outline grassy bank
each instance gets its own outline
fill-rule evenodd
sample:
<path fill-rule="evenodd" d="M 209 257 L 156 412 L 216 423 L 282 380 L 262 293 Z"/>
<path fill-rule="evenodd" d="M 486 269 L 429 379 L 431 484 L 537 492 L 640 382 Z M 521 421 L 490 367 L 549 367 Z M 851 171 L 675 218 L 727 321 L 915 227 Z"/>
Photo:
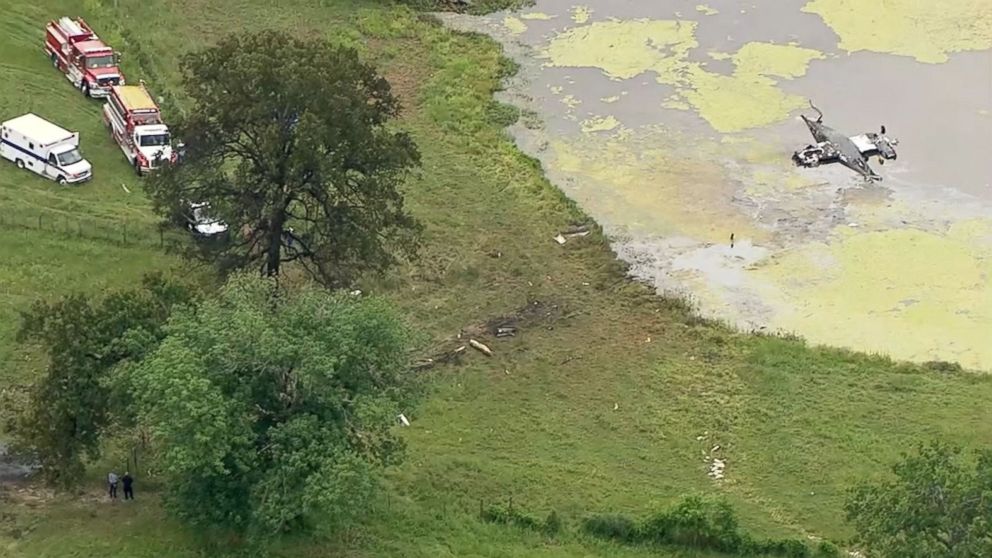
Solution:
<path fill-rule="evenodd" d="M 410 414 L 408 461 L 388 476 L 389 489 L 369 516 L 313 539 L 281 542 L 271 552 L 284 556 L 658 556 L 657 552 L 591 541 L 572 532 L 585 514 L 616 511 L 638 516 L 694 491 L 722 493 L 737 507 L 747 528 L 764 536 L 844 538 L 850 534 L 842 519 L 843 491 L 859 478 L 882 474 L 903 449 L 935 436 L 977 447 L 992 438 L 986 407 L 992 385 L 985 377 L 943 373 L 842 351 L 806 347 L 798 341 L 738 334 L 693 318 L 682 303 L 654 296 L 647 288 L 628 282 L 599 233 L 558 245 L 551 237 L 584 216 L 543 178 L 540 167 L 514 149 L 501 128 L 510 112 L 490 100 L 501 76 L 511 70 L 491 40 L 449 33 L 408 11 L 370 2 L 289 0 L 274 9 L 265 1 L 186 0 L 104 3 L 89 0 L 82 13 L 98 28 L 114 29 L 135 75 L 155 75 L 154 90 L 177 91 L 176 57 L 224 33 L 274 26 L 324 36 L 355 46 L 377 60 L 405 102 L 404 125 L 423 149 L 423 174 L 407 187 L 410 207 L 428 225 L 423 259 L 362 288 L 389 296 L 431 340 L 424 352 L 444 352 L 462 344 L 455 336 L 464 329 L 492 346 L 494 358 L 468 352 L 459 363 L 422 372 L 432 386 L 427 400 Z M 0 117 L 35 110 L 83 133 L 84 149 L 100 174 L 92 183 L 68 190 L 0 166 L 0 194 L 9 206 L 109 221 L 119 214 L 151 228 L 147 206 L 119 151 L 102 130 L 96 104 L 84 100 L 45 62 L 38 38 L 46 18 L 70 12 L 70 2 L 16 0 L 0 50 L 15 53 L 2 69 L 23 79 L 0 81 Z M 0 522 L 0 555 L 30 556 L 201 556 L 201 542 L 161 515 L 155 497 L 139 486 L 139 500 L 129 508 L 100 501 L 100 466 L 96 468 L 83 496 L 54 498 L 26 493 L 9 495 L 17 512 Z M 0 226 L 4 257 L 21 264 L 6 271 L 0 349 L 6 381 L 29 379 L 39 364 L 12 344 L 12 315 L 34 298 L 77 289 L 96 290 L 127 283 L 142 271 L 174 264 L 156 249 Z M 478 521 L 479 504 L 509 500 L 539 518 L 555 509 L 569 528 L 559 539 Z M 519 319 L 517 336 L 495 339 L 483 325 L 499 317 Z M 706 476 L 711 456 L 726 460 L 726 478 L 718 482 Z"/>

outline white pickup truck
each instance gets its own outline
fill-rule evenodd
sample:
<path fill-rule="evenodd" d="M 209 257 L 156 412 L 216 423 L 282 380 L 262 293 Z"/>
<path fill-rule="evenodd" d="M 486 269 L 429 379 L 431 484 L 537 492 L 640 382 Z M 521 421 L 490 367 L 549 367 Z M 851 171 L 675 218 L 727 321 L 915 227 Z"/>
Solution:
<path fill-rule="evenodd" d="M 62 184 L 83 182 L 92 178 L 92 168 L 89 162 L 83 158 L 79 150 L 79 134 L 64 129 L 33 114 L 29 113 L 5 122 L 0 123 L 0 156 L 15 163 L 18 168 L 31 170 L 38 174 Z"/>

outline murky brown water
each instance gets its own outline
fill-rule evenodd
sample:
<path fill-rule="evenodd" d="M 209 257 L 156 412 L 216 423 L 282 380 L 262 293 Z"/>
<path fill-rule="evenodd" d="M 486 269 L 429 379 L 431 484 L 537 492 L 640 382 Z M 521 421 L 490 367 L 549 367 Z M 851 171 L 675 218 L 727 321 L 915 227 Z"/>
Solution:
<path fill-rule="evenodd" d="M 992 370 L 992 13 L 972 0 L 946 0 L 924 10 L 911 0 L 891 0 L 853 18 L 863 8 L 850 0 L 768 0 L 759 2 L 593 1 L 582 3 L 540 0 L 531 9 L 476 18 L 445 16 L 452 26 L 492 34 L 522 66 L 503 98 L 540 115 L 542 129 L 511 128 L 521 148 L 541 159 L 551 179 L 605 227 L 622 257 L 633 263 L 634 273 L 655 283 L 660 290 L 688 293 L 703 312 L 746 328 L 769 328 L 796 332 L 811 340 L 917 360 L 956 360 L 969 367 Z M 825 112 L 827 124 L 851 135 L 887 126 L 889 135 L 900 139 L 899 160 L 875 168 L 886 180 L 867 186 L 841 166 L 797 170 L 789 160 L 792 151 L 811 141 L 798 117 L 810 97 Z"/>

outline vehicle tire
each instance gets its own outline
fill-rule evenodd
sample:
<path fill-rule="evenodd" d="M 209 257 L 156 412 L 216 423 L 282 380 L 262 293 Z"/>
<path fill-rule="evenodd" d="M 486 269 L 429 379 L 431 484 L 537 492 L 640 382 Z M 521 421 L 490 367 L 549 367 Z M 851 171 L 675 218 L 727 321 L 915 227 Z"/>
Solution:
<path fill-rule="evenodd" d="M 63 186 L 67 184 L 67 179 L 63 176 L 59 176 L 56 181 L 59 185 L 63 185 Z"/>
<path fill-rule="evenodd" d="M 57 68 L 59 67 L 58 60 L 58 59 L 55 53 L 52 53 L 50 56 L 51 61 L 54 67 Z"/>
<path fill-rule="evenodd" d="M 24 169 L 25 168 L 25 164 L 23 160 L 19 159 L 18 158 L 15 162 L 16 166 L 20 169 Z"/>
<path fill-rule="evenodd" d="M 137 176 L 140 177 L 142 176 L 139 163 L 138 162 L 137 158 L 135 158 L 133 162 L 134 169 Z"/>
<path fill-rule="evenodd" d="M 91 96 L 90 92 L 89 85 L 84 81 L 81 86 L 81 88 L 82 92 L 85 97 L 90 98 Z"/>

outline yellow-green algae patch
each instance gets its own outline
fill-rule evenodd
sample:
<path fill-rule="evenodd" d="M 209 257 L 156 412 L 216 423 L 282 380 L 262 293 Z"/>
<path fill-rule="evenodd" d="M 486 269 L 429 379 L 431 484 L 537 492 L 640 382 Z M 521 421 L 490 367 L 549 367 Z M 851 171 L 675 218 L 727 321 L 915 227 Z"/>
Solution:
<path fill-rule="evenodd" d="M 701 63 L 688 61 L 688 53 L 698 45 L 695 36 L 696 22 L 640 19 L 624 21 L 611 20 L 571 29 L 557 36 L 548 47 L 547 54 L 551 65 L 562 67 L 597 67 L 612 79 L 629 79 L 647 72 L 655 72 L 657 82 L 674 86 L 680 98 L 667 100 L 663 105 L 670 108 L 684 108 L 686 101 L 719 132 L 733 132 L 772 123 L 785 117 L 793 110 L 803 106 L 804 100 L 800 97 L 786 94 L 778 88 L 774 78 L 787 79 L 803 75 L 810 61 L 824 57 L 819 51 L 794 46 L 765 43 L 747 43 L 731 57 L 736 68 L 730 76 L 707 71 Z"/>
<path fill-rule="evenodd" d="M 735 74 L 747 76 L 757 75 L 781 77 L 790 79 L 804 75 L 809 63 L 815 59 L 823 59 L 824 55 L 820 52 L 812 49 L 803 48 L 792 45 L 785 45 L 757 42 L 751 42 L 742 46 L 732 57 L 735 67 Z"/>
<path fill-rule="evenodd" d="M 705 15 L 714 15 L 719 13 L 719 11 L 711 7 L 704 4 L 696 5 L 696 10 L 701 13 Z"/>
<path fill-rule="evenodd" d="M 944 234 L 908 229 L 900 229 L 860 233 L 848 227 L 838 227 L 835 242 L 800 247 L 780 256 L 752 273 L 768 282 L 775 296 L 782 297 L 771 326 L 787 330 L 799 331 L 812 342 L 845 346 L 861 350 L 886 353 L 904 359 L 956 361 L 967 367 L 992 369 L 992 242 L 992 222 L 984 219 L 956 223 Z"/>
<path fill-rule="evenodd" d="M 637 133 L 621 126 L 607 138 L 583 136 L 575 138 L 553 140 L 549 145 L 555 158 L 554 167 L 560 171 L 582 177 L 582 190 L 569 194 L 584 206 L 597 208 L 597 219 L 607 223 L 623 223 L 633 232 L 651 235 L 672 235 L 687 236 L 704 241 L 723 242 L 733 231 L 739 239 L 767 240 L 767 232 L 755 226 L 752 219 L 732 204 L 732 182 L 722 167 L 704 163 L 719 152 L 719 145 L 708 140 L 687 138 L 660 127 L 638 128 Z M 674 147 L 686 148 L 686 142 L 690 143 L 690 157 L 675 153 Z"/>
<path fill-rule="evenodd" d="M 520 15 L 521 19 L 528 20 L 548 20 L 552 19 L 557 16 L 550 15 L 542 12 L 531 12 Z"/>
<path fill-rule="evenodd" d="M 983 50 L 992 48 L 992 0 L 943 0 L 936 2 L 921 0 L 887 0 L 871 3 L 870 8 L 861 0 L 812 0 L 801 9 L 806 12 L 818 14 L 840 37 L 839 47 L 850 52 L 864 50 L 911 56 L 921 62 L 940 63 L 947 61 L 949 53 L 970 50 Z"/>
<path fill-rule="evenodd" d="M 512 33 L 517 34 L 523 33 L 527 30 L 527 26 L 524 22 L 517 18 L 512 16 L 507 16 L 503 21 L 504 27 Z"/>
<path fill-rule="evenodd" d="M 815 50 L 792 46 L 763 43 L 747 43 L 732 58 L 735 68 L 733 75 L 728 76 L 707 71 L 699 64 L 691 63 L 686 66 L 689 87 L 680 91 L 701 116 L 717 130 L 723 132 L 733 132 L 768 124 L 784 118 L 792 111 L 805 105 L 802 97 L 787 94 L 778 88 L 773 76 L 788 79 L 803 75 L 809 62 L 814 59 L 823 58 L 823 54 Z"/>
<path fill-rule="evenodd" d="M 592 133 L 612 130 L 619 126 L 619 122 L 612 114 L 604 117 L 597 117 L 585 120 L 581 124 L 581 130 L 585 133 Z"/>
<path fill-rule="evenodd" d="M 592 11 L 591 9 L 585 6 L 574 6 L 572 10 L 572 18 L 575 23 L 580 24 L 585 24 L 590 18 Z"/>
<path fill-rule="evenodd" d="M 636 19 L 623 21 L 615 20 L 596 22 L 589 25 L 570 29 L 558 35 L 552 40 L 546 53 L 552 65 L 560 67 L 599 67 L 607 76 L 617 79 L 628 79 L 649 71 L 654 71 L 670 80 L 683 67 L 689 50 L 697 46 L 694 34 L 696 23 L 667 20 Z"/>

